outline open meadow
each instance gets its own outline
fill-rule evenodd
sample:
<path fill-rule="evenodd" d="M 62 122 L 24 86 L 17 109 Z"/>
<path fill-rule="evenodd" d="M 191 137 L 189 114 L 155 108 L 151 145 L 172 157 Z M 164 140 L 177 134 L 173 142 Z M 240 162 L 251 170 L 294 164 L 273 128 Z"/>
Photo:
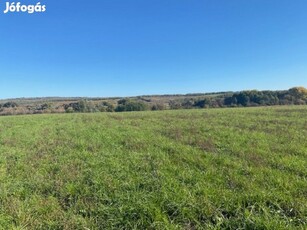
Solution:
<path fill-rule="evenodd" d="M 279 106 L 275 107 L 208 109 L 114 113 L 95 113 L 53 114 L 0 117 L 0 229 L 306 229 L 307 223 L 307 106 Z"/>

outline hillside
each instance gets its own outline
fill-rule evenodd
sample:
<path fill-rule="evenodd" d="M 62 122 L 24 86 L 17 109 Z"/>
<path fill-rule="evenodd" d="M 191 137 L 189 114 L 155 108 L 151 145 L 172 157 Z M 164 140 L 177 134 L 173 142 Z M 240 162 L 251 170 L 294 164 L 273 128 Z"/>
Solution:
<path fill-rule="evenodd" d="M 199 93 L 180 95 L 146 95 L 142 96 L 121 98 L 117 97 L 109 98 L 84 98 L 80 97 L 74 98 L 49 97 L 43 98 L 28 98 L 6 99 L 0 100 L 0 115 L 40 114 L 45 113 L 64 113 L 87 112 L 115 112 L 134 111 L 157 110 L 204 108 L 244 107 L 283 105 L 303 105 L 307 104 L 307 89 L 303 87 L 295 87 L 288 90 L 278 91 L 261 91 L 253 90 L 238 92 L 225 92 L 207 93 L 203 94 Z"/>

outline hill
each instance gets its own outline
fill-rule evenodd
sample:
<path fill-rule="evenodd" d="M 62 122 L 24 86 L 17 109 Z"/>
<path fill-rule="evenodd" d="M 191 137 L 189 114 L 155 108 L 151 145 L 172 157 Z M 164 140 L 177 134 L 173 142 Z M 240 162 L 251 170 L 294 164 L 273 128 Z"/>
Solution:
<path fill-rule="evenodd" d="M 260 91 L 254 90 L 238 92 L 222 92 L 201 94 L 201 93 L 178 95 L 148 95 L 133 97 L 121 98 L 117 97 L 109 98 L 84 98 L 80 97 L 74 98 L 49 97 L 45 98 L 21 98 L 0 100 L 0 115 L 38 114 L 45 113 L 63 113 L 86 112 L 116 112 L 133 111 L 156 110 L 184 109 L 201 108 L 245 107 L 258 106 L 287 105 L 303 105 L 307 104 L 307 90 L 303 87 L 295 87 L 288 90 L 278 91 Z"/>

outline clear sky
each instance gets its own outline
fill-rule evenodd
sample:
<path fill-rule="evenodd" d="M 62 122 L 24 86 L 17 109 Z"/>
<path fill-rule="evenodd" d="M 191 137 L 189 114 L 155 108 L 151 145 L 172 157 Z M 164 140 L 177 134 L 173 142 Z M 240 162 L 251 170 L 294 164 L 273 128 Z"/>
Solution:
<path fill-rule="evenodd" d="M 193 93 L 199 92 L 232 91 L 248 89 L 287 89 L 294 86 L 307 86 L 307 0 L 94 0 L 90 1 L 70 0 L 40 0 L 41 4 L 45 4 L 48 10 L 44 13 L 29 14 L 23 13 L 3 13 L 6 7 L 6 1 L 0 0 L 0 98 L 48 96 L 126 96 L 150 94 Z M 37 3 L 39 1 L 23 0 L 23 4 Z"/>

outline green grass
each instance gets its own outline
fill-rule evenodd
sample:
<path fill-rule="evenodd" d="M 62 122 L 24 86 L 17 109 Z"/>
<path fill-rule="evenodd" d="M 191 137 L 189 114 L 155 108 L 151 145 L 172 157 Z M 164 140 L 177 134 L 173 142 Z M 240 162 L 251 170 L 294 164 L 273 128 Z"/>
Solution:
<path fill-rule="evenodd" d="M 307 106 L 287 107 L 218 109 L 120 113 L 42 115 L 7 117 L 0 117 L 0 229 L 7 229 L 306 229 L 307 222 Z"/>

